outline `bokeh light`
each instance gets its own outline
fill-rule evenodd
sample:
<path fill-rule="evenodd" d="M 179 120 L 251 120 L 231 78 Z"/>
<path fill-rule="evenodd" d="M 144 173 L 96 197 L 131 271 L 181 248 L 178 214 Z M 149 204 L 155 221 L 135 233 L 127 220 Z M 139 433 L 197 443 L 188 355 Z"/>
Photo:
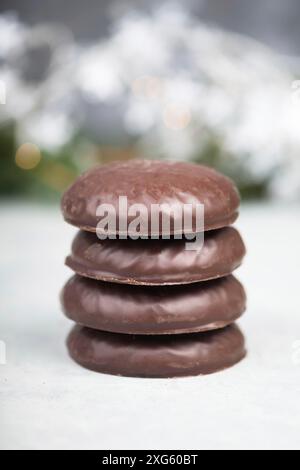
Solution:
<path fill-rule="evenodd" d="M 181 105 L 170 104 L 165 106 L 163 113 L 163 121 L 167 128 L 174 130 L 182 130 L 186 128 L 190 124 L 191 120 L 191 114 L 190 110 L 186 107 Z"/>
<path fill-rule="evenodd" d="M 41 153 L 39 148 L 35 144 L 29 143 L 23 143 L 18 149 L 16 153 L 15 158 L 16 165 L 20 168 L 24 170 L 31 170 L 35 168 L 39 164 L 41 160 Z"/>
<path fill-rule="evenodd" d="M 142 76 L 137 78 L 133 81 L 131 86 L 133 94 L 140 98 L 151 99 L 156 99 L 160 97 L 162 93 L 163 89 L 163 84 L 162 80 L 158 77 L 152 76 Z"/>

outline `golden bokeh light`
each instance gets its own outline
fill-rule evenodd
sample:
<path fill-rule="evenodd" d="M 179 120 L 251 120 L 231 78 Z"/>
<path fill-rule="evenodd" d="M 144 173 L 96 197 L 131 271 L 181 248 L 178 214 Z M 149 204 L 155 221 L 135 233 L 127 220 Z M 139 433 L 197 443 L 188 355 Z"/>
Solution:
<path fill-rule="evenodd" d="M 23 143 L 18 149 L 16 153 L 15 158 L 16 165 L 20 168 L 24 170 L 31 170 L 35 168 L 39 164 L 41 160 L 41 153 L 39 148 L 35 144 L 29 143 Z"/>
<path fill-rule="evenodd" d="M 191 120 L 191 114 L 190 110 L 186 107 L 180 105 L 170 104 L 165 106 L 163 113 L 163 119 L 164 123 L 169 129 L 176 130 L 182 130 L 186 128 L 190 124 Z"/>
<path fill-rule="evenodd" d="M 62 191 L 66 189 L 75 179 L 78 176 L 75 170 L 69 169 L 65 164 L 54 162 L 47 162 L 41 170 L 39 175 L 44 184 L 56 191 Z"/>
<path fill-rule="evenodd" d="M 157 77 L 153 76 L 142 76 L 135 79 L 132 84 L 132 91 L 136 96 L 147 99 L 153 99 L 157 98 L 162 94 L 163 84 L 161 79 Z"/>

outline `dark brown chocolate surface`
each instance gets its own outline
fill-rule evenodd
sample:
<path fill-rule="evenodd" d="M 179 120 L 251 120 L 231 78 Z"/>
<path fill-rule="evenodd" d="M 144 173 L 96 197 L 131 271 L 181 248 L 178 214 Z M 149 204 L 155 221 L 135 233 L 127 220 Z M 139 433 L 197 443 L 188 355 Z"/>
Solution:
<path fill-rule="evenodd" d="M 117 210 L 118 206 L 119 196 L 127 196 L 129 205 L 137 203 L 144 204 L 150 213 L 151 204 L 161 204 L 166 203 L 178 208 L 185 204 L 204 204 L 205 208 L 205 231 L 231 225 L 237 218 L 240 201 L 238 192 L 233 182 L 213 169 L 203 166 L 189 163 L 136 160 L 127 162 L 118 162 L 93 168 L 77 179 L 74 183 L 65 193 L 62 199 L 62 211 L 66 221 L 84 230 L 95 232 L 99 219 L 96 215 L 97 206 L 104 203 L 112 204 Z M 174 233 L 174 226 L 172 227 L 170 233 Z M 183 230 L 175 230 L 178 234 Z M 192 227 L 196 226 L 194 219 Z M 161 226 L 158 233 L 162 233 Z M 194 232 L 194 228 L 189 232 Z M 119 233 L 117 224 L 117 233 Z"/>
<path fill-rule="evenodd" d="M 75 326 L 68 338 L 67 344 L 70 356 L 79 364 L 86 368 L 99 372 L 109 374 L 134 377 L 163 378 L 209 374 L 225 369 L 234 365 L 244 358 L 246 354 L 244 337 L 236 325 L 232 325 L 222 329 L 204 333 L 193 333 L 184 335 L 144 336 L 137 336 L 97 331 L 83 327 Z"/>
<path fill-rule="evenodd" d="M 131 284 L 162 285 L 183 284 L 223 277 L 231 273 L 240 265 L 245 254 L 245 247 L 237 230 L 231 227 L 206 233 L 204 245 L 200 252 L 186 250 L 185 240 L 130 240 L 99 240 L 95 234 L 81 231 L 75 237 L 72 247 L 72 254 L 66 259 L 66 264 L 78 274 L 88 277 L 106 281 Z"/>
<path fill-rule="evenodd" d="M 63 309 L 67 317 L 80 324 L 95 329 L 119 333 L 140 334 L 174 334 L 204 331 L 223 327 L 235 321 L 246 310 L 246 296 L 243 287 L 232 275 L 218 280 L 181 286 L 160 286 L 156 287 L 138 286 L 130 286 L 103 282 L 75 276 L 69 280 L 64 289 L 61 297 Z"/>

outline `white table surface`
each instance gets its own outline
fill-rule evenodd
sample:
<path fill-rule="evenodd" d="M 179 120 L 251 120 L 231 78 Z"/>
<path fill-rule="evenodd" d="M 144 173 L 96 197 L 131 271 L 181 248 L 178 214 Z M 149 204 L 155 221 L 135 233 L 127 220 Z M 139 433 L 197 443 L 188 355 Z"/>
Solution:
<path fill-rule="evenodd" d="M 82 369 L 69 359 L 65 347 L 65 339 L 72 324 L 61 314 L 58 297 L 60 289 L 71 273 L 63 264 L 75 229 L 63 223 L 57 207 L 27 205 L 19 203 L 1 203 L 0 326 L 0 340 L 6 344 L 6 364 L 0 366 L 0 449 L 7 449 L 200 449 L 300 449 L 300 207 L 257 205 L 244 206 L 238 226 L 242 231 L 248 247 L 248 256 L 238 275 L 247 288 L 249 299 L 248 311 L 240 323 L 246 336 L 249 354 L 245 360 L 234 368 L 211 376 L 168 380 L 132 379 L 101 375 Z"/>

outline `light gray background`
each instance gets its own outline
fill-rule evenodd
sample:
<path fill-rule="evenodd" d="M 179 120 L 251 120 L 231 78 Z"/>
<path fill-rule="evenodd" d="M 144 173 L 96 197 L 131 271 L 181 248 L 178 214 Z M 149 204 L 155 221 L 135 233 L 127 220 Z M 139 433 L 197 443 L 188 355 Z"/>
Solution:
<path fill-rule="evenodd" d="M 219 25 L 223 28 L 245 34 L 261 40 L 275 49 L 282 54 L 300 56 L 300 30 L 299 26 L 300 14 L 300 2 L 296 0 L 184 0 L 178 0 L 176 4 L 180 4 L 204 21 L 210 22 Z M 86 3 L 79 0 L 51 0 L 46 1 L 34 0 L 1 0 L 0 11 L 17 11 L 21 19 L 32 24 L 42 21 L 58 21 L 63 23 L 71 29 L 78 40 L 87 41 L 105 35 L 108 31 L 111 18 L 117 14 L 124 14 L 134 7 L 148 12 L 167 2 L 163 0 L 110 0 L 90 0 Z"/>
<path fill-rule="evenodd" d="M 232 369 L 212 376 L 170 380 L 131 379 L 107 376 L 86 371 L 72 362 L 68 357 L 64 342 L 72 324 L 61 314 L 58 297 L 60 289 L 71 273 L 63 264 L 76 230 L 62 222 L 58 208 L 31 206 L 10 203 L 1 205 L 0 324 L 0 339 L 7 344 L 7 364 L 0 366 L 0 449 L 158 449 L 300 449 L 300 298 L 299 294 L 300 238 L 299 207 L 257 205 L 245 206 L 238 224 L 245 238 L 248 248 L 248 256 L 238 275 L 248 290 L 249 308 L 241 324 L 247 339 L 249 353 L 246 360 Z"/>

